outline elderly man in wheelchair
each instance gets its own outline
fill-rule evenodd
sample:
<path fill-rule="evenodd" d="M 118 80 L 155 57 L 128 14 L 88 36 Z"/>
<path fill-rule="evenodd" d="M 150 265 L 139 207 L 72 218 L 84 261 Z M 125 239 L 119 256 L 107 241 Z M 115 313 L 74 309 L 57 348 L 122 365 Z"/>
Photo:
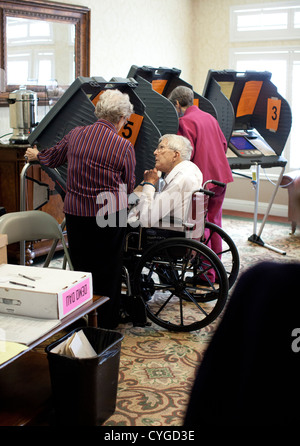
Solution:
<path fill-rule="evenodd" d="M 190 331 L 199 329 L 211 323 L 221 312 L 227 299 L 230 277 L 236 274 L 237 261 L 231 263 L 229 276 L 220 258 L 222 253 L 214 253 L 208 246 L 208 238 L 204 239 L 205 214 L 206 204 L 209 191 L 202 189 L 202 174 L 196 165 L 190 161 L 192 147 L 186 138 L 176 135 L 165 135 L 160 138 L 158 147 L 155 151 L 155 168 L 144 173 L 144 183 L 136 189 L 129 201 L 134 204 L 128 215 L 128 232 L 126 240 L 124 256 L 124 288 L 126 292 L 124 306 L 135 325 L 145 325 L 147 316 L 156 324 L 173 331 Z M 230 239 L 220 228 L 212 230 L 224 239 Z M 161 171 L 165 174 L 164 181 L 159 181 Z M 157 183 L 165 183 L 157 192 Z"/>

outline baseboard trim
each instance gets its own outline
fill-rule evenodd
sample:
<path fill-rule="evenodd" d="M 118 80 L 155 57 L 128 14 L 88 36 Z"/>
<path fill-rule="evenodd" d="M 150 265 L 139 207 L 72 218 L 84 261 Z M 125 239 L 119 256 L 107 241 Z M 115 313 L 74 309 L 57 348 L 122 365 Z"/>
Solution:
<path fill-rule="evenodd" d="M 248 213 L 254 213 L 254 203 L 253 201 L 225 198 L 223 205 L 223 209 Z M 288 217 L 288 205 L 281 205 L 273 203 L 269 215 L 283 217 Z M 268 203 L 258 202 L 258 214 L 265 214 L 269 205 Z"/>

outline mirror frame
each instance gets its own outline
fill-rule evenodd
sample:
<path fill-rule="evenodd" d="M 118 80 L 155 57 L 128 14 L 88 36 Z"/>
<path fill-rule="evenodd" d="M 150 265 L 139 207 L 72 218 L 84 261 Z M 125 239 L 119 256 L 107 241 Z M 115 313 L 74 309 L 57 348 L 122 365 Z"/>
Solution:
<path fill-rule="evenodd" d="M 0 2 L 0 67 L 6 74 L 7 64 L 6 27 L 6 17 L 17 17 L 41 20 L 48 20 L 60 22 L 66 22 L 71 24 L 75 24 L 75 79 L 79 76 L 89 77 L 90 63 L 90 9 L 86 7 L 46 1 L 34 0 L 16 1 L 18 0 L 5 0 Z M 9 93 L 19 88 L 19 85 L 7 85 L 5 77 L 5 92 L 0 92 L 0 106 L 8 106 L 8 101 Z M 48 102 L 45 93 L 43 86 L 34 86 L 26 85 L 28 89 L 36 91 L 39 99 L 38 105 L 43 105 Z"/>

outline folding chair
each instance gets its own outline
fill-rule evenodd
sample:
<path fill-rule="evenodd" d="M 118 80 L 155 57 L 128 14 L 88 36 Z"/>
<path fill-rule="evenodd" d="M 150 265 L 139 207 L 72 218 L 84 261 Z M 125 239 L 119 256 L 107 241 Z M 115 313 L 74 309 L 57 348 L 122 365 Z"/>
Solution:
<path fill-rule="evenodd" d="M 66 260 L 68 263 L 71 270 L 73 270 L 73 268 L 69 253 L 61 227 L 54 217 L 42 211 L 36 210 L 32 210 L 28 211 L 24 211 L 8 213 L 0 217 L 0 234 L 7 234 L 8 240 L 8 244 L 19 242 L 40 240 L 45 239 L 61 242 Z M 44 267 L 49 266 L 49 262 L 47 258 Z"/>

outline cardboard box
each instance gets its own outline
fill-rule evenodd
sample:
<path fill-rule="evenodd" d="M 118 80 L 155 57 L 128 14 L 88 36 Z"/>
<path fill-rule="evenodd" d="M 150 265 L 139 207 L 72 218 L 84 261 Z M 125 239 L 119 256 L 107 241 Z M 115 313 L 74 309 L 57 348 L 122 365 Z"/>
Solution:
<path fill-rule="evenodd" d="M 0 264 L 7 263 L 7 249 L 8 239 L 6 234 L 0 234 Z"/>
<path fill-rule="evenodd" d="M 4 264 L 0 266 L 0 313 L 49 319 L 61 319 L 93 298 L 92 279 L 91 273 L 27 266 Z"/>

